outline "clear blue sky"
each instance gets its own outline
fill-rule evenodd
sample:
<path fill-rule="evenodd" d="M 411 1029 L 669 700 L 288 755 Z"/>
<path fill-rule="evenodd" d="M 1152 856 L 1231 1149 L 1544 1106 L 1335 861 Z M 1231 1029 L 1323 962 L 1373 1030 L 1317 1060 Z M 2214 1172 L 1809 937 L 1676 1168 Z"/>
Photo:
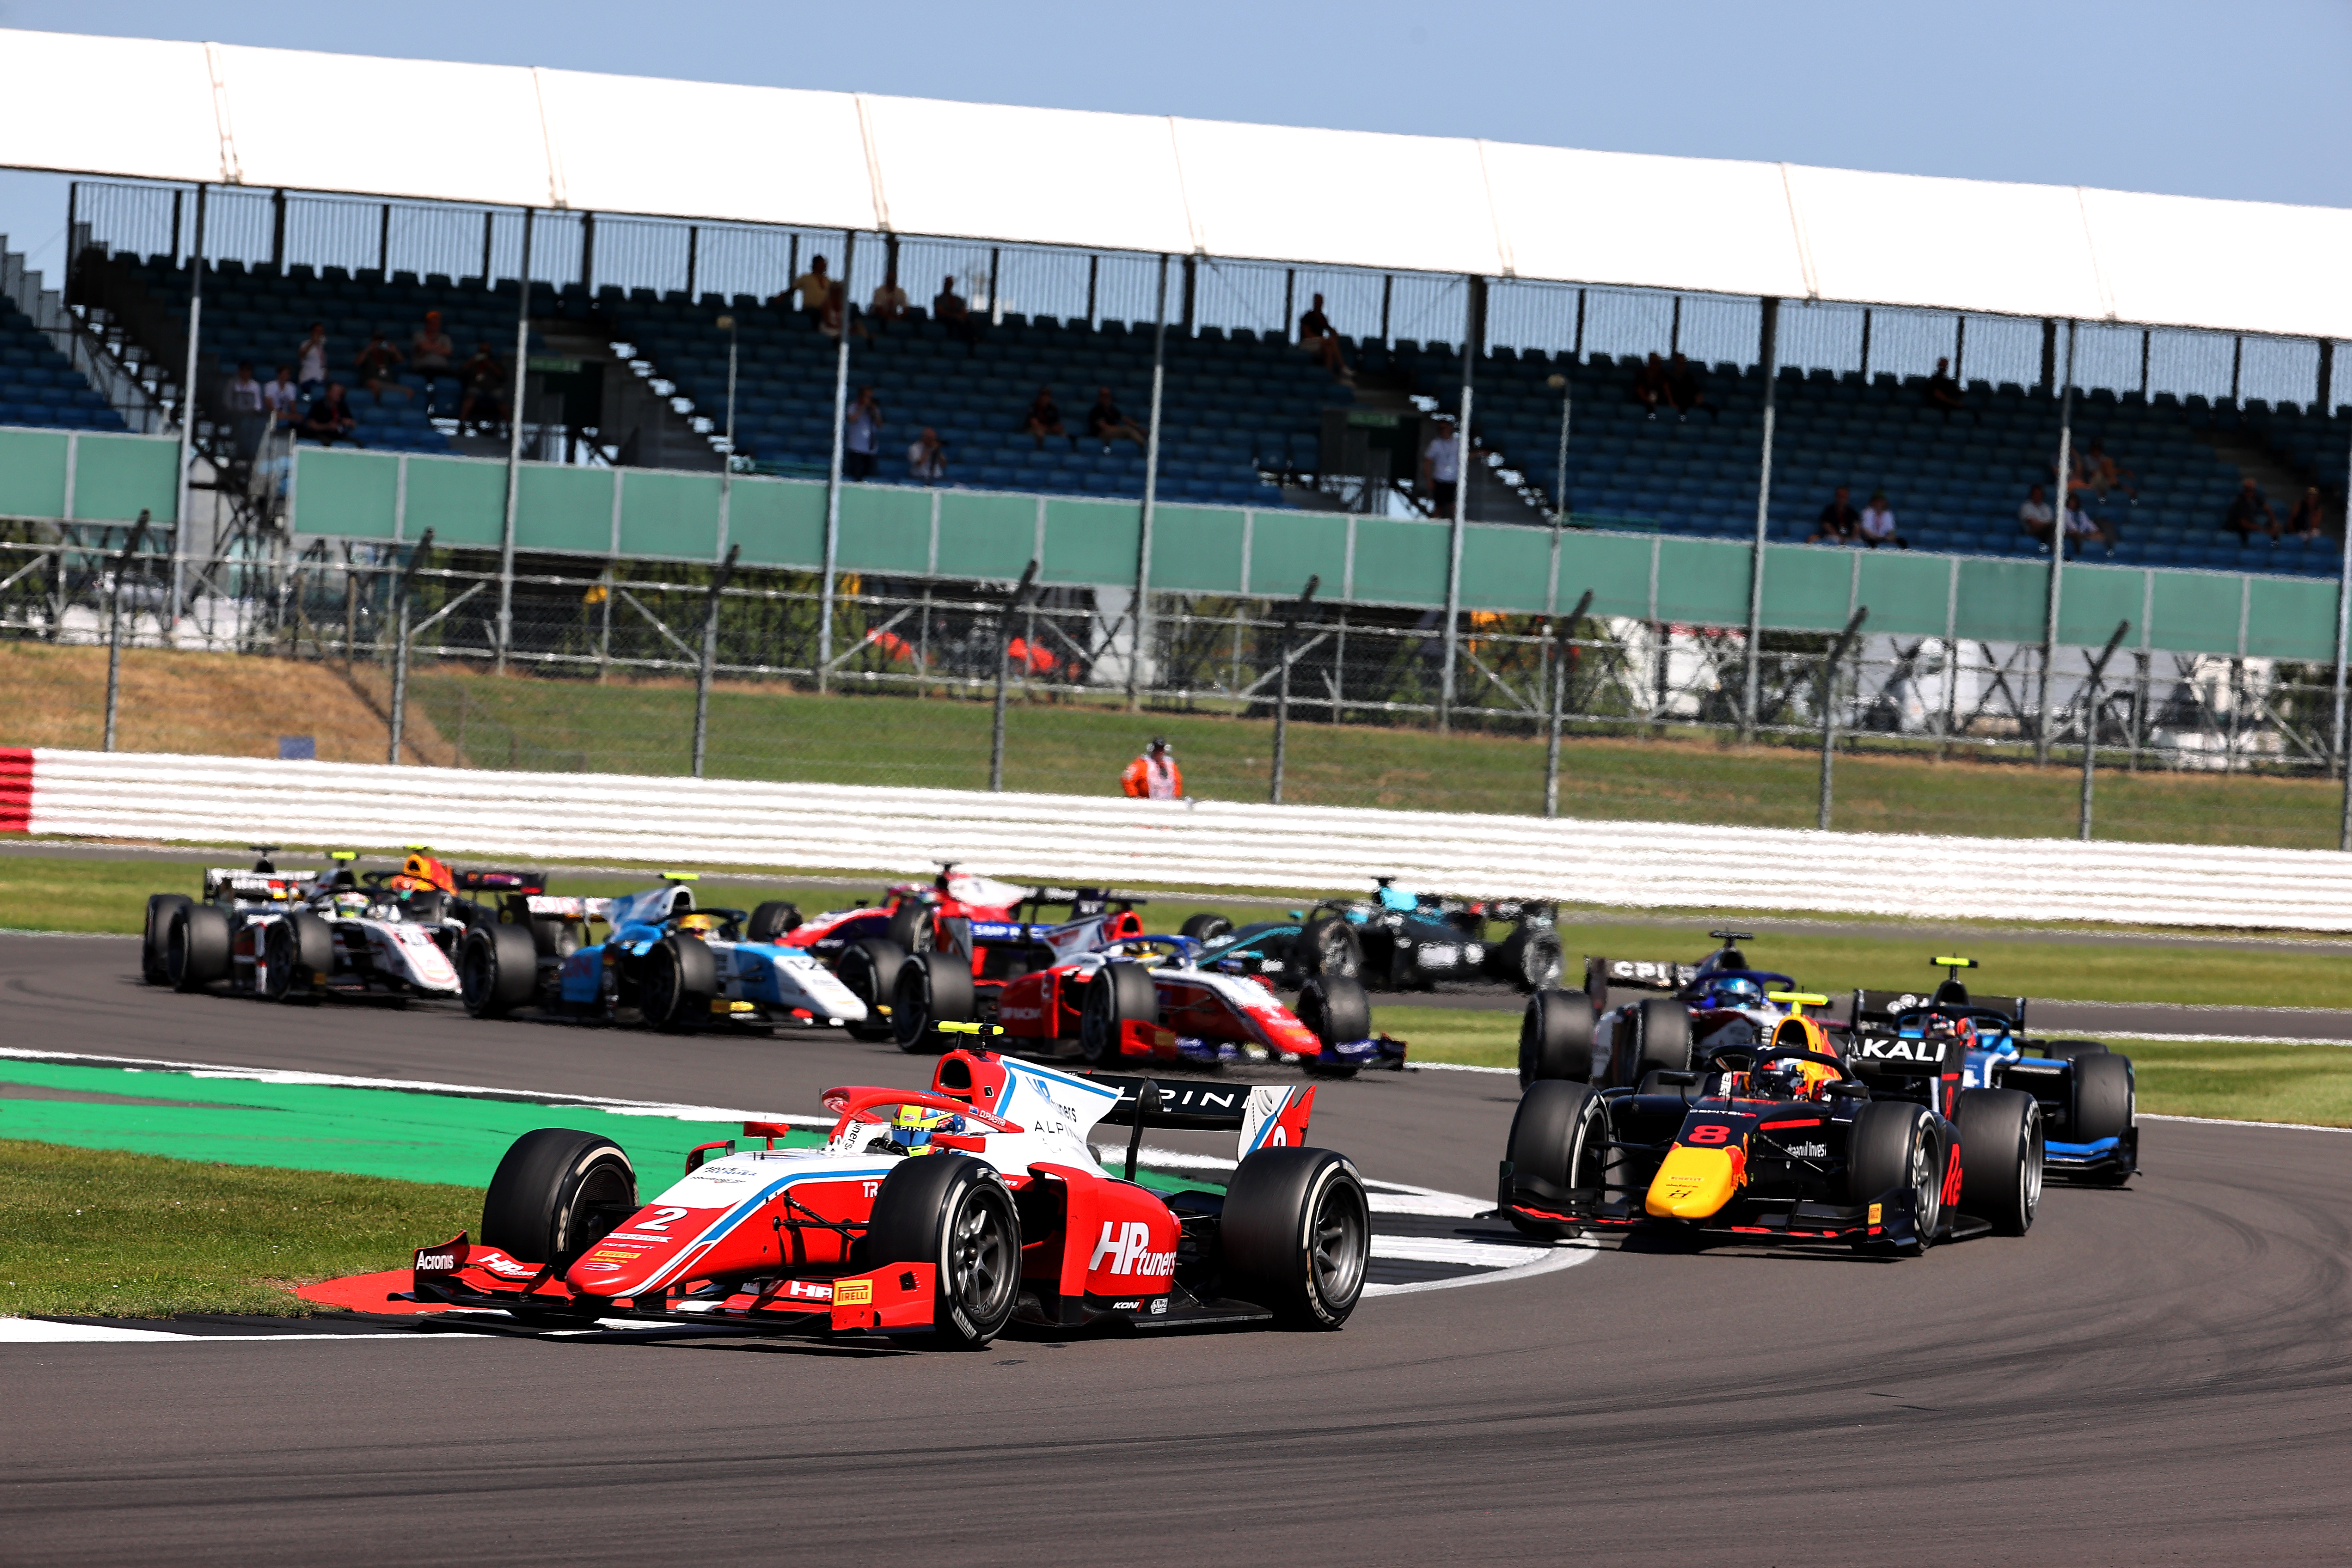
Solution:
<path fill-rule="evenodd" d="M 1000 8 L 911 0 L 875 6 L 579 3 L 533 6 L 355 0 L 331 5 L 203 0 L 0 0 L 0 25 L 1041 105 L 1276 122 L 2351 206 L 2352 174 L 2337 105 L 2352 67 L 2352 6 L 2340 0 L 2248 0 L 2228 7 L 2184 3 L 1762 4 L 1697 0 L 1650 5 L 1552 0 L 1280 6 L 1221 0 L 1148 6 L 1042 0 Z M 0 232 L 53 268 L 61 247 L 63 182 L 0 172 Z M 405 104 L 341 104 L 360 136 L 396 135 Z"/>

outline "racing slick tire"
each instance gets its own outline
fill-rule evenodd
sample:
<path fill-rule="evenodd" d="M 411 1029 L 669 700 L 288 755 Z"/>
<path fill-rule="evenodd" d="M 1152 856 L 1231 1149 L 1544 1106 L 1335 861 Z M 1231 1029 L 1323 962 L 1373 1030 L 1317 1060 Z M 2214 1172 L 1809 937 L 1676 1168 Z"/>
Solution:
<path fill-rule="evenodd" d="M 1515 1196 L 1523 1196 L 1538 1207 L 1566 1204 L 1569 1189 L 1601 1187 L 1608 1131 L 1606 1100 L 1590 1083 L 1542 1079 L 1528 1086 L 1514 1117 L 1499 1182 L 1498 1205 L 1514 1227 L 1531 1237 L 1571 1239 L 1581 1228 L 1573 1223 L 1532 1220 L 1511 1211 Z"/>
<path fill-rule="evenodd" d="M 1361 941 L 1342 916 L 1326 914 L 1307 921 L 1297 940 L 1298 963 L 1303 976 L 1330 975 L 1354 979 L 1360 975 L 1363 959 Z"/>
<path fill-rule="evenodd" d="M 864 1040 L 890 1039 L 892 1032 L 888 1010 L 892 1007 L 897 980 L 908 955 L 904 948 L 885 938 L 864 938 L 846 943 L 835 962 L 835 970 L 844 985 L 867 1007 L 866 1021 L 850 1026 L 851 1037 Z"/>
<path fill-rule="evenodd" d="M 2129 1058 L 2111 1052 L 2078 1058 L 2074 1064 L 2074 1111 L 2068 1142 L 2085 1144 L 2112 1137 L 2117 1139 L 2118 1168 L 2088 1178 L 2100 1184 L 2121 1186 L 2137 1173 L 2136 1076 Z"/>
<path fill-rule="evenodd" d="M 229 975 L 231 935 L 226 912 L 210 904 L 192 903 L 172 918 L 166 931 L 165 952 L 166 975 L 175 991 L 194 992 Z"/>
<path fill-rule="evenodd" d="M 929 905 L 916 903 L 907 903 L 899 906 L 893 913 L 888 930 L 888 939 L 910 954 L 933 951 L 935 934 Z"/>
<path fill-rule="evenodd" d="M 1689 1013 L 1681 1002 L 1669 998 L 1654 997 L 1643 1000 L 1631 1016 L 1634 1026 L 1631 1054 L 1623 1081 L 1629 1085 L 1639 1084 L 1652 1070 L 1687 1071 L 1693 1068 Z"/>
<path fill-rule="evenodd" d="M 718 987 L 714 960 L 708 947 L 696 937 L 672 932 L 646 955 L 638 993 L 640 1014 L 648 1026 L 673 1032 L 709 1019 Z"/>
<path fill-rule="evenodd" d="M 468 1015 L 480 1018 L 500 1017 L 531 999 L 537 985 L 539 952 L 531 933 L 521 926 L 503 923 L 476 927 L 467 933 L 458 963 L 461 997 Z"/>
<path fill-rule="evenodd" d="M 1850 1205 L 1862 1205 L 1878 1202 L 1890 1192 L 1907 1189 L 1915 1195 L 1915 1238 L 1900 1249 L 1916 1256 L 1932 1246 L 1943 1220 L 1941 1197 L 1948 1158 L 1936 1118 L 1926 1107 L 1907 1101 L 1885 1100 L 1865 1102 L 1854 1117 L 1848 1136 L 1848 1194 Z M 1875 1244 L 1857 1243 L 1859 1248 Z"/>
<path fill-rule="evenodd" d="M 266 937 L 267 976 L 265 993 L 270 1001 L 314 1000 L 317 986 L 332 973 L 334 943 L 332 931 L 323 920 L 307 910 L 295 910 L 269 926 Z"/>
<path fill-rule="evenodd" d="M 937 1022 L 970 1022 L 976 1015 L 976 998 L 968 963 L 957 954 L 923 952 L 908 955 L 894 981 L 891 1026 L 898 1048 L 908 1053 L 940 1054 L 949 1042 L 932 1028 Z"/>
<path fill-rule="evenodd" d="M 171 978 L 166 963 L 166 949 L 171 922 L 180 910 L 194 906 L 194 900 L 184 894 L 152 894 L 148 900 L 142 944 L 142 967 L 143 980 L 150 984 L 170 984 Z"/>
<path fill-rule="evenodd" d="M 992 1166 L 966 1153 L 946 1152 L 903 1159 L 883 1179 L 867 1224 L 866 1246 L 868 1267 L 878 1269 L 894 1264 L 928 1263 L 938 1268 L 932 1331 L 920 1341 L 942 1348 L 974 1350 L 986 1347 L 1008 1322 L 1017 1303 L 1021 1265 L 1021 1228 L 1013 1200 Z"/>
<path fill-rule="evenodd" d="M 480 1241 L 528 1264 L 552 1264 L 559 1276 L 596 1242 L 628 1220 L 638 1208 L 634 1168 L 626 1153 L 607 1137 L 574 1130 L 541 1129 L 522 1134 L 509 1148 L 497 1168 L 485 1196 L 480 1229 Z"/>
<path fill-rule="evenodd" d="M 1536 991 L 1527 1001 L 1519 1035 L 1518 1076 L 1523 1091 L 1538 1080 L 1591 1080 L 1596 1017 L 1591 999 L 1582 994 L 1546 988 Z"/>
<path fill-rule="evenodd" d="M 1990 1089 L 1964 1090 L 1958 1097 L 1956 1118 L 1961 1157 L 1960 1211 L 1990 1223 L 1997 1235 L 2023 1236 L 2034 1220 L 2042 1189 L 2044 1141 L 2038 1102 L 2024 1090 Z"/>
<path fill-rule="evenodd" d="M 2084 1057 L 2108 1054 L 2108 1048 L 2104 1043 L 2084 1040 L 2034 1041 L 2046 1057 L 2055 1059 L 2074 1060 Z"/>
<path fill-rule="evenodd" d="M 1337 1330 L 1346 1321 L 1360 1298 L 1368 1268 L 1371 1230 L 1368 1197 L 1353 1163 L 1332 1151 L 1286 1146 L 1258 1150 L 1244 1159 L 1229 1183 L 1219 1225 L 1225 1292 L 1268 1309 L 1281 1325 L 1294 1329 Z"/>
<path fill-rule="evenodd" d="M 1553 929 L 1522 924 L 1515 926 L 1503 942 L 1487 949 L 1486 966 L 1490 974 L 1532 994 L 1558 986 L 1564 968 L 1564 956 L 1559 940 Z"/>
<path fill-rule="evenodd" d="M 804 921 L 797 907 L 789 901 L 770 900 L 761 902 L 752 911 L 746 932 L 747 940 L 755 942 L 773 942 L 797 930 Z"/>
<path fill-rule="evenodd" d="M 1233 922 L 1222 914 L 1203 910 L 1188 917 L 1180 927 L 1180 935 L 1206 944 L 1231 933 L 1234 929 Z"/>
<path fill-rule="evenodd" d="M 1371 1030 L 1370 997 L 1360 981 L 1341 976 L 1318 977 L 1305 980 L 1294 1008 L 1295 1014 L 1327 1048 L 1368 1038 Z M 1324 1076 L 1351 1079 L 1359 1068 L 1351 1063 L 1317 1061 L 1305 1064 L 1310 1071 Z"/>
<path fill-rule="evenodd" d="M 1121 1024 L 1130 1021 L 1157 1025 L 1159 1018 L 1157 992 L 1149 972 L 1137 963 L 1113 961 L 1103 965 L 1089 980 L 1081 998 L 1079 1045 L 1082 1057 L 1091 1066 L 1113 1065 L 1121 1058 Z"/>

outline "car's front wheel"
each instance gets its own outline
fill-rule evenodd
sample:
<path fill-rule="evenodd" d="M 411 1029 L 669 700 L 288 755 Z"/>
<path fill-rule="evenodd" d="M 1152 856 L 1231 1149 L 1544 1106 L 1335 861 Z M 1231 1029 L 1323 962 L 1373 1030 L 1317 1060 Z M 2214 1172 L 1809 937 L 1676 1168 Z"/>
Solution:
<path fill-rule="evenodd" d="M 1369 1266 L 1370 1230 L 1369 1202 L 1360 1178 L 1350 1162 L 1330 1150 L 1285 1147 L 1258 1150 L 1241 1162 L 1228 1187 L 1220 1220 L 1220 1241 L 1227 1291 L 1267 1309 L 1286 1327 L 1333 1331 L 1344 1324 L 1360 1299 Z"/>
<path fill-rule="evenodd" d="M 1009 1321 L 1018 1298 L 1022 1232 L 1013 1199 L 993 1167 L 967 1154 L 943 1152 L 906 1158 L 883 1179 L 866 1230 L 866 1248 L 874 1268 L 912 1263 L 929 1263 L 938 1268 L 931 1342 L 948 1349 L 984 1348 Z"/>

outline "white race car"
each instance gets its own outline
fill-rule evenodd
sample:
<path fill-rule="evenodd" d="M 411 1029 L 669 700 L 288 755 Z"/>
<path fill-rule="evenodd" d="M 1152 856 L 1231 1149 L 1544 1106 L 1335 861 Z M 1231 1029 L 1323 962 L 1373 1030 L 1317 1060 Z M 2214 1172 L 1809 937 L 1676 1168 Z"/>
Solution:
<path fill-rule="evenodd" d="M 464 930 L 444 894 L 433 889 L 397 889 L 385 885 L 387 873 L 369 873 L 366 886 L 351 871 L 349 853 L 338 853 L 332 873 L 278 873 L 265 858 L 251 871 L 224 867 L 205 870 L 203 901 L 160 894 L 150 900 L 149 974 L 181 990 L 198 990 L 226 980 L 232 990 L 285 1002 L 326 997 L 457 997 L 461 986 L 450 955 Z"/>

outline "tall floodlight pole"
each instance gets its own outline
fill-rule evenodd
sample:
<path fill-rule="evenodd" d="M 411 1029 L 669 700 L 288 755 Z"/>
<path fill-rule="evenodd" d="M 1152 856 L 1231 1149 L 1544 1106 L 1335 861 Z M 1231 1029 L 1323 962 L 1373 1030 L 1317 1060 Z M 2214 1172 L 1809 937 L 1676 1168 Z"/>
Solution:
<path fill-rule="evenodd" d="M 2347 457 L 2347 508 L 2342 532 L 2335 662 L 2334 722 L 2331 742 L 2331 758 L 2342 774 L 2344 787 L 2339 826 L 2339 851 L 2352 852 L 2352 742 L 2347 735 L 2347 637 L 2352 636 L 2352 457 Z M 2331 387 L 2322 387 L 2322 405 L 2332 414 L 2336 400 Z"/>
<path fill-rule="evenodd" d="M 1564 524 L 1568 508 L 1567 465 L 1570 442 L 1572 391 L 1565 374 L 1555 374 L 1549 378 L 1549 386 L 1561 394 L 1561 414 L 1558 450 L 1555 502 L 1552 521 L 1556 538 L 1558 529 Z"/>
<path fill-rule="evenodd" d="M 525 207 L 519 278 L 517 326 L 510 379 L 509 437 L 501 537 L 497 669 L 503 674 L 512 647 L 512 605 L 513 571 L 523 425 L 528 386 L 528 347 L 531 258 L 535 211 Z"/>
<path fill-rule="evenodd" d="M 1140 521 L 1135 595 L 1129 616 L 1133 640 L 1128 672 L 1128 707 L 1131 712 L 1139 706 L 1140 673 L 1147 645 L 1148 595 L 1156 511 L 1156 488 L 1163 407 L 1166 308 L 1169 257 L 1163 253 L 1159 261 L 1153 363 L 1146 449 L 1146 468 Z"/>
<path fill-rule="evenodd" d="M 404 737 L 404 722 L 409 668 L 412 611 L 410 598 L 413 576 L 432 547 L 436 531 L 428 526 L 416 545 L 406 566 L 396 576 L 396 632 L 387 762 L 391 765 L 399 765 Z"/>
<path fill-rule="evenodd" d="M 1569 665 L 1575 631 L 1591 604 L 1595 592 L 1587 588 L 1564 623 L 1555 620 L 1551 628 L 1553 668 L 1547 698 L 1549 710 L 1546 752 L 1544 799 L 1544 815 L 1547 819 L 1558 816 L 1559 752 Z"/>
<path fill-rule="evenodd" d="M 1752 546 L 1742 702 L 1740 711 L 1741 741 L 1751 739 L 1759 721 L 1760 624 L 1769 510 L 1776 412 L 1778 298 L 1766 297 L 1760 301 L 1759 364 L 1763 377 L 1762 431 L 1759 452 L 1759 493 Z"/>
<path fill-rule="evenodd" d="M 2107 662 L 2129 629 L 2128 619 L 2120 622 L 2103 649 L 2090 666 L 2084 697 L 2084 730 L 2078 810 L 2078 839 L 2086 843 L 2092 838 L 2099 686 Z"/>
<path fill-rule="evenodd" d="M 839 529 L 840 496 L 844 459 L 850 340 L 854 302 L 848 292 L 848 279 L 853 276 L 855 232 L 845 235 L 842 281 L 844 302 L 837 349 L 833 427 L 827 486 L 816 679 L 820 694 L 829 689 Z"/>
<path fill-rule="evenodd" d="M 1462 356 L 1460 404 L 1455 440 L 1457 470 L 1449 538 L 1438 725 L 1441 734 L 1449 731 L 1455 684 L 1457 628 L 1460 603 L 1460 574 L 1468 494 L 1470 487 L 1475 360 L 1483 338 L 1485 316 L 1485 279 L 1474 275 L 1465 279 L 1465 311 Z"/>
<path fill-rule="evenodd" d="M 1277 690 L 1269 797 L 1272 804 L 1283 803 L 1286 758 L 1286 743 L 1290 695 L 1291 649 L 1299 618 L 1307 611 L 1320 581 L 1318 574 L 1309 577 L 1299 598 L 1285 608 L 1277 656 Z"/>
<path fill-rule="evenodd" d="M 996 686 L 992 718 L 989 790 L 992 793 L 1002 792 L 1006 729 L 1012 616 L 1025 605 L 1034 585 L 1039 562 L 1033 558 L 1007 600 L 996 636 L 998 648 Z"/>
<path fill-rule="evenodd" d="M 1824 663 L 1821 691 L 1821 717 L 1822 731 L 1817 824 L 1820 830 L 1827 832 L 1832 825 L 1836 725 L 1835 721 L 1836 679 L 1838 667 L 1867 616 L 1867 605 L 1857 607 L 1830 650 Z"/>
<path fill-rule="evenodd" d="M 2052 563 L 2048 580 L 2043 645 L 2038 689 L 2035 754 L 2037 764 L 2048 763 L 2051 739 L 2051 698 L 2060 610 L 2067 517 L 2071 508 L 2071 399 L 2077 324 L 2069 320 L 2063 369 L 2059 373 L 2060 437 L 2055 480 L 2057 502 L 2051 539 Z"/>
<path fill-rule="evenodd" d="M 181 413 L 181 433 L 172 550 L 166 638 L 178 621 L 182 603 L 187 532 L 191 522 L 193 445 L 197 403 L 197 386 L 208 187 L 201 184 L 197 186 L 193 245 L 190 256 L 190 298 Z"/>
<path fill-rule="evenodd" d="M 702 648 L 698 665 L 692 742 L 692 775 L 698 779 L 705 776 L 709 702 L 717 651 L 718 626 L 723 592 L 740 554 L 740 545 L 730 545 L 714 574 L 708 593 Z"/>
<path fill-rule="evenodd" d="M 736 464 L 735 434 L 735 408 L 737 393 L 739 337 L 737 320 L 730 314 L 719 317 L 715 324 L 729 334 L 730 345 L 725 426 L 724 430 L 726 449 L 723 461 L 719 514 L 717 548 L 724 553 L 730 547 L 731 515 L 731 481 Z"/>

